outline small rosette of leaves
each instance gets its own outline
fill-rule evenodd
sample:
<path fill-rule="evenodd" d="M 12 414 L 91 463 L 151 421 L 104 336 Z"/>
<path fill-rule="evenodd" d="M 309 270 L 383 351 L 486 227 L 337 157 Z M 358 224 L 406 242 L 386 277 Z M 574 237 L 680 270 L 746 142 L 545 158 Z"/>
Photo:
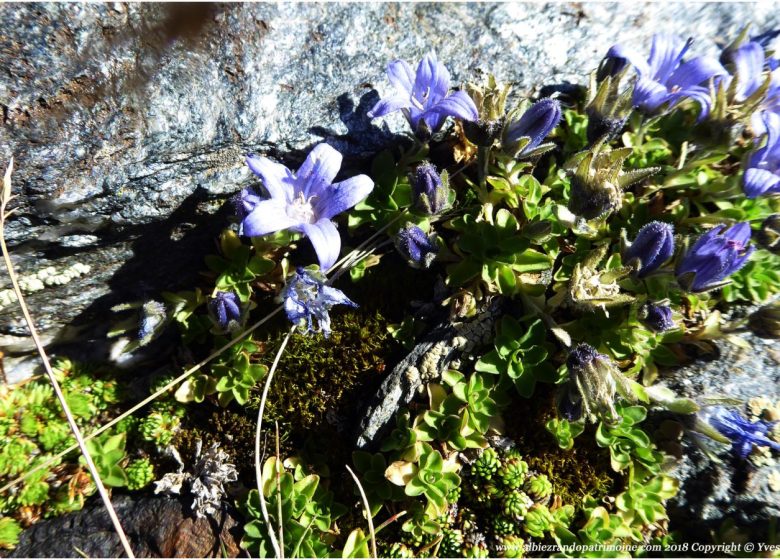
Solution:
<path fill-rule="evenodd" d="M 545 342 L 546 330 L 541 320 L 537 319 L 526 327 L 510 316 L 503 316 L 494 343 L 494 349 L 479 360 L 474 367 L 477 371 L 505 376 L 509 378 L 521 396 L 527 398 L 532 396 L 537 382 L 553 383 L 556 379 L 556 370 L 549 362 Z"/>
<path fill-rule="evenodd" d="M 610 450 L 611 465 L 614 470 L 620 472 L 633 465 L 634 461 L 644 467 L 648 472 L 655 473 L 659 472 L 662 456 L 655 448 L 647 434 L 636 425 L 646 418 L 646 409 L 641 406 L 618 406 L 617 411 L 621 419 L 619 423 L 613 426 L 600 422 L 596 432 L 596 438 L 597 444 Z"/>
<path fill-rule="evenodd" d="M 452 227 L 461 234 L 455 245 L 455 251 L 463 257 L 462 261 L 448 267 L 448 282 L 455 287 L 463 286 L 474 280 L 480 280 L 486 284 L 491 291 L 507 295 L 513 295 L 524 289 L 524 285 L 533 286 L 542 283 L 537 273 L 550 269 L 552 261 L 548 255 L 531 247 L 531 240 L 520 235 L 520 226 L 514 215 L 506 209 L 500 209 L 492 217 L 492 207 L 487 206 L 481 210 L 489 217 L 480 221 L 468 213 L 452 221 Z"/>

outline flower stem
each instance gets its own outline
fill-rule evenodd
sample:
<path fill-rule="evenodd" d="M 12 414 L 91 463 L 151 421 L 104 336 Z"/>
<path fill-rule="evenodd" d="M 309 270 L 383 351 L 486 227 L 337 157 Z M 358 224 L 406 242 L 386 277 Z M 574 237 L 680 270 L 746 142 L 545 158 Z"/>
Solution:
<path fill-rule="evenodd" d="M 9 214 L 6 210 L 7 204 L 11 198 L 11 183 L 10 178 L 13 167 L 13 158 L 9 164 L 4 177 L 2 192 L 0 199 L 0 247 L 14 291 L 32 339 L 37 349 L 46 373 L 65 414 L 67 422 L 76 440 L 98 492 L 102 500 L 123 548 L 128 558 L 135 558 L 127 537 L 117 516 L 105 487 L 79 428 L 53 371 L 31 315 L 25 301 L 8 251 L 4 234 L 5 220 Z"/>

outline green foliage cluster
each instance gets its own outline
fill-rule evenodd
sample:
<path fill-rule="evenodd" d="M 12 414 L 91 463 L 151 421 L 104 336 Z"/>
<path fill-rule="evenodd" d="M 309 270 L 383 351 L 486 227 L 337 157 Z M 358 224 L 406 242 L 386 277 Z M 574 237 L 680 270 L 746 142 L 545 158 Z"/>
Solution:
<path fill-rule="evenodd" d="M 5 485 L 25 474 L 24 479 L 0 495 L 0 547 L 14 548 L 20 530 L 41 518 L 46 518 L 81 509 L 86 498 L 97 491 L 83 459 L 77 449 L 48 466 L 26 474 L 75 443 L 64 414 L 47 378 L 38 377 L 19 385 L 0 387 L 0 437 L 4 438 L 0 451 L 0 484 Z M 164 400 L 155 403 L 147 412 L 128 417 L 104 433 L 88 441 L 87 445 L 103 482 L 109 488 L 125 488 L 137 490 L 147 487 L 155 478 L 155 454 L 158 446 L 163 447 L 170 441 L 184 411 L 178 403 Z M 125 386 L 113 372 L 84 366 L 64 358 L 54 362 L 55 374 L 78 425 L 84 433 L 89 433 L 118 414 L 125 397 Z"/>
<path fill-rule="evenodd" d="M 330 555 L 330 547 L 336 538 L 335 521 L 347 512 L 345 507 L 334 502 L 333 493 L 327 490 L 318 474 L 309 474 L 299 462 L 287 460 L 283 465 L 276 457 L 270 457 L 263 466 L 261 487 L 266 501 L 273 531 L 281 524 L 284 537 L 281 543 L 287 557 L 324 557 Z M 249 521 L 244 527 L 244 536 L 240 545 L 253 556 L 267 558 L 275 555 L 271 538 L 263 519 L 259 492 L 252 489 L 242 506 Z M 349 557 L 352 550 L 367 552 L 367 540 L 356 534 L 347 544 L 345 557 Z"/>
<path fill-rule="evenodd" d="M 285 554 L 292 556 L 368 556 L 368 537 L 362 526 L 342 535 L 335 521 L 354 522 L 336 502 L 326 473 L 350 453 L 344 427 L 358 412 L 356 401 L 398 357 L 394 338 L 408 350 L 426 329 L 427 311 L 441 303 L 455 324 L 498 299 L 502 315 L 488 341 L 475 342 L 456 367 L 424 386 L 424 396 L 398 413 L 395 427 L 374 452 L 356 451 L 351 456 L 374 515 L 406 515 L 381 533 L 382 552 L 388 556 L 519 557 L 526 542 L 556 543 L 566 556 L 574 545 L 607 545 L 669 540 L 665 502 L 676 493 L 676 483 L 662 471 L 663 457 L 641 426 L 651 406 L 680 414 L 696 412 L 697 404 L 653 385 L 662 367 L 677 365 L 685 347 L 722 336 L 721 311 L 731 302 L 763 302 L 780 290 L 780 256 L 765 223 L 780 214 L 779 197 L 745 198 L 740 167 L 752 142 L 717 131 L 733 121 L 699 122 L 697 104 L 684 101 L 653 117 L 631 110 L 630 89 L 619 92 L 619 77 L 595 79 L 583 99 L 572 98 L 549 142 L 529 147 L 530 135 L 509 141 L 508 126 L 528 108 L 527 100 L 507 111 L 510 87 L 489 76 L 483 85 L 471 83 L 464 87 L 478 107 L 480 122 L 460 123 L 431 138 L 427 133 L 377 155 L 371 165 L 374 191 L 345 215 L 351 242 L 379 238 L 372 255 L 350 270 L 351 296 L 364 308 L 338 313 L 330 340 L 296 332 L 281 359 L 267 403 L 265 422 L 279 420 L 290 460 L 268 459 L 259 489 L 268 501 L 274 527 L 282 525 Z M 195 360 L 224 345 L 256 310 L 268 312 L 298 258 L 300 233 L 282 232 L 246 241 L 229 230 L 220 237 L 219 254 L 208 256 L 204 283 L 192 291 L 165 296 Z M 213 426 L 236 426 L 235 455 L 250 466 L 251 426 L 235 417 L 258 408 L 261 383 L 287 329 L 273 321 L 265 331 L 244 338 L 177 389 L 176 401 L 223 408 Z M 706 230 L 747 221 L 763 246 L 745 267 L 715 289 L 698 293 L 675 271 L 686 252 Z M 189 445 L 204 428 L 183 414 L 183 408 L 167 401 L 127 428 L 148 443 Z M 400 260 L 391 248 L 403 223 L 417 224 L 437 236 L 437 254 L 431 267 L 396 284 Z M 113 432 L 92 444 L 111 483 L 137 488 L 152 476 L 143 457 L 127 466 L 125 435 Z M 675 252 L 645 275 L 626 251 L 643 225 L 659 220 L 674 227 Z M 55 447 L 69 436 L 34 418 L 17 419 L 19 433 L 36 435 L 38 442 L 16 439 L 0 457 L 0 475 L 12 476 L 26 467 L 17 457 L 34 454 L 36 445 Z M 251 555 L 271 555 L 269 528 L 261 521 L 259 492 L 253 492 L 243 505 L 248 519 L 242 544 Z M 413 187 L 417 165 L 430 161 L 443 171 L 446 194 L 437 191 L 437 211 Z M 207 303 L 219 292 L 233 292 L 241 302 L 241 318 L 220 327 Z M 663 331 L 647 318 L 649 305 L 669 305 L 673 325 Z M 620 117 L 611 133 L 593 139 L 601 109 Z M 585 364 L 564 365 L 579 343 L 597 357 Z M 305 435 L 332 442 L 328 454 L 301 448 Z M 26 501 L 43 500 L 45 480 L 30 478 Z M 74 408 L 93 417 L 101 405 L 74 394 Z M 12 429 L 0 416 L 0 435 Z M 594 554 L 620 553 L 615 549 L 595 549 Z M 729 117 L 745 117 L 732 106 Z M 412 310 L 410 299 L 425 300 Z M 180 423 L 186 433 L 173 437 Z"/>

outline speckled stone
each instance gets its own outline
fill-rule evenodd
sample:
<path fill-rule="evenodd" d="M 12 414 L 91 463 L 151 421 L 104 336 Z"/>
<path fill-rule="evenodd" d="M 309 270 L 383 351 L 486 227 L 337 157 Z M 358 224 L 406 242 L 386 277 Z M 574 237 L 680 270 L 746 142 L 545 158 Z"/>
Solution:
<path fill-rule="evenodd" d="M 709 542 L 711 532 L 718 531 L 726 520 L 736 523 L 744 536 L 748 536 L 755 542 L 768 542 L 769 520 L 780 517 L 780 493 L 773 489 L 771 483 L 780 464 L 778 452 L 770 452 L 767 462 L 759 464 L 751 460 L 742 460 L 725 445 L 713 445 L 704 437 L 697 438 L 695 432 L 690 431 L 680 442 L 682 452 L 670 473 L 680 480 L 680 493 L 668 503 L 672 527 L 682 532 L 689 541 Z M 732 406 L 748 417 L 747 404 L 752 398 L 763 397 L 772 403 L 780 401 L 780 340 L 762 339 L 748 332 L 738 334 L 751 348 L 743 348 L 724 339 L 717 341 L 717 352 L 715 356 L 666 373 L 660 381 L 678 394 L 703 403 L 712 398 L 726 397 L 736 401 Z M 732 318 L 744 316 L 749 310 L 737 307 Z M 691 418 L 675 418 L 683 424 L 692 427 Z"/>
<path fill-rule="evenodd" d="M 295 164 L 314 143 L 327 141 L 350 156 L 344 174 L 366 164 L 368 156 L 394 140 L 406 125 L 398 114 L 371 124 L 364 114 L 389 87 L 383 72 L 388 61 L 398 57 L 414 62 L 433 47 L 450 69 L 455 85 L 475 76 L 478 70 L 491 71 L 529 94 L 539 85 L 568 81 L 580 83 L 614 41 L 630 41 L 647 50 L 649 37 L 658 30 L 696 36 L 695 53 L 712 51 L 750 21 L 757 32 L 778 24 L 778 13 L 772 4 L 704 4 L 672 3 L 590 4 L 562 4 L 367 4 L 238 4 L 188 9 L 186 21 L 167 26 L 169 7 L 155 4 L 7 4 L 0 6 L 0 64 L 5 72 L 0 91 L 4 127 L 0 130 L 0 168 L 12 154 L 16 158 L 15 189 L 20 194 L 18 212 L 6 229 L 17 267 L 26 275 L 51 265 L 59 271 L 79 262 L 91 266 L 90 275 L 31 294 L 29 301 L 47 341 L 98 340 L 100 328 L 64 329 L 65 325 L 106 325 L 114 319 L 108 311 L 113 304 L 192 285 L 215 236 L 227 222 L 229 207 L 215 215 L 229 196 L 253 181 L 242 160 L 248 151 L 270 154 Z M 16 307 L 0 308 L 0 346 L 7 356 L 31 350 Z"/>

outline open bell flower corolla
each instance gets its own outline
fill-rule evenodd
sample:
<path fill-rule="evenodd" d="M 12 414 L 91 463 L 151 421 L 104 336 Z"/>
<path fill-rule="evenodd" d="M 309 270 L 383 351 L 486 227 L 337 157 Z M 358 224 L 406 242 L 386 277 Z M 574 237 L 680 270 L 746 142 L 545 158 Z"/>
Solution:
<path fill-rule="evenodd" d="M 430 52 L 420 61 L 415 74 L 409 64 L 401 60 L 396 60 L 389 63 L 387 70 L 388 79 L 395 90 L 393 94 L 381 99 L 368 114 L 371 119 L 384 116 L 399 110 L 403 112 L 415 134 L 425 137 L 439 130 L 448 116 L 459 118 L 466 121 L 476 121 L 479 117 L 478 110 L 472 99 L 463 91 L 450 92 L 450 74 L 444 65 L 438 61 L 435 52 Z"/>
<path fill-rule="evenodd" d="M 246 190 L 236 199 L 241 220 L 240 233 L 251 237 L 264 235 L 283 230 L 289 230 L 303 234 L 309 238 L 317 255 L 321 270 L 326 271 L 336 262 L 340 253 L 341 239 L 332 218 L 356 205 L 370 194 L 375 183 L 366 175 L 359 175 L 337 183 L 333 182 L 342 164 L 342 155 L 329 145 L 323 143 L 314 147 L 302 165 L 295 173 L 283 165 L 264 157 L 252 155 L 247 157 L 247 164 L 254 173 L 261 178 L 270 198 L 262 198 Z"/>

